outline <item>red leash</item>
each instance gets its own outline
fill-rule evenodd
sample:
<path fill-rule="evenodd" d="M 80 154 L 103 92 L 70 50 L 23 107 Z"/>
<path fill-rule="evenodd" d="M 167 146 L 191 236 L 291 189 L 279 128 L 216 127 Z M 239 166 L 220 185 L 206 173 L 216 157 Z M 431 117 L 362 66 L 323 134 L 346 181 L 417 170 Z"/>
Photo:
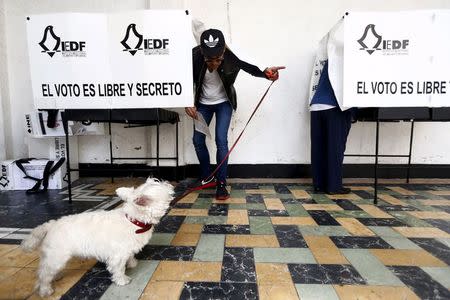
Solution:
<path fill-rule="evenodd" d="M 213 179 L 214 176 L 227 159 L 236 146 L 253 117 L 268 93 L 271 87 L 275 81 L 272 81 L 256 106 L 247 122 L 238 137 L 235 141 L 230 149 L 223 159 L 217 166 L 215 169 L 204 181 L 208 181 Z M 175 198 L 171 201 L 170 206 L 172 206 L 178 202 L 180 200 L 192 192 L 198 190 L 206 188 L 210 186 L 210 182 L 206 184 L 196 188 L 187 189 L 183 194 Z"/>

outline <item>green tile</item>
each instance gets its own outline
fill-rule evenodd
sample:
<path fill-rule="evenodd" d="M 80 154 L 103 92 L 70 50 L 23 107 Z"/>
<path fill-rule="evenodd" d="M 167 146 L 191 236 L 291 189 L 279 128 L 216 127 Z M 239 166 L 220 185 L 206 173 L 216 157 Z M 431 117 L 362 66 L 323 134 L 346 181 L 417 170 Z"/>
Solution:
<path fill-rule="evenodd" d="M 446 198 L 436 195 L 433 194 L 425 191 L 416 191 L 416 193 L 425 197 L 428 199 L 435 200 L 445 200 Z"/>
<path fill-rule="evenodd" d="M 259 262 L 284 263 L 296 263 L 315 264 L 317 263 L 314 258 L 311 252 L 308 248 L 254 248 L 254 254 L 255 262 Z"/>
<path fill-rule="evenodd" d="M 295 284 L 299 298 L 302 300 L 340 300 L 334 289 L 332 285 L 312 284 Z"/>
<path fill-rule="evenodd" d="M 125 287 L 121 286 L 117 286 L 116 284 L 111 284 L 105 292 L 100 299 L 105 300 L 111 300 L 134 299 L 138 299 L 142 293 L 156 268 L 160 261 L 151 261 L 139 260 L 138 264 L 135 268 L 126 270 L 126 274 L 131 277 L 132 281 Z"/>
<path fill-rule="evenodd" d="M 324 194 L 311 194 L 312 198 L 313 199 L 319 204 L 334 204 L 334 202 Z"/>
<path fill-rule="evenodd" d="M 288 194 L 276 194 L 276 197 L 280 199 L 292 199 L 295 197 L 290 193 Z"/>
<path fill-rule="evenodd" d="M 432 206 L 423 204 L 417 200 L 410 200 L 409 202 L 408 200 L 408 205 L 412 206 L 422 211 L 440 211 L 439 209 Z"/>
<path fill-rule="evenodd" d="M 228 208 L 231 209 L 245 209 L 243 210 L 247 209 L 246 205 L 248 204 L 234 204 L 232 203 L 228 205 Z"/>
<path fill-rule="evenodd" d="M 391 228 L 392 227 L 382 226 L 368 226 L 369 229 L 379 236 L 383 238 L 386 237 L 391 237 L 398 238 L 405 237 L 399 233 Z"/>
<path fill-rule="evenodd" d="M 355 201 L 352 200 L 352 203 L 357 204 L 365 204 L 374 205 L 373 200 L 373 198 L 369 198 L 371 199 L 363 199 Z"/>
<path fill-rule="evenodd" d="M 229 204 L 229 209 L 236 209 L 253 210 L 262 210 L 266 209 L 266 207 L 264 203 L 248 203 L 246 204 Z"/>
<path fill-rule="evenodd" d="M 195 224 L 226 224 L 227 218 L 227 216 L 187 216 L 185 219 L 184 223 Z"/>
<path fill-rule="evenodd" d="M 225 242 L 225 235 L 219 234 L 202 234 L 199 241 L 197 246 L 193 257 L 193 261 L 222 261 Z"/>
<path fill-rule="evenodd" d="M 288 212 L 289 216 L 309 216 L 309 214 L 301 204 L 284 204 L 285 207 L 287 212 Z"/>
<path fill-rule="evenodd" d="M 235 198 L 245 198 L 246 194 L 244 190 L 234 190 L 232 189 L 230 193 L 230 197 Z"/>
<path fill-rule="evenodd" d="M 392 237 L 384 236 L 383 239 L 393 247 L 396 249 L 423 249 L 405 237 Z"/>
<path fill-rule="evenodd" d="M 366 249 L 339 249 L 344 255 L 347 259 L 363 278 L 367 281 L 368 285 L 375 285 L 398 286 L 402 286 L 404 285 L 401 280 L 396 277 L 393 273 Z"/>
<path fill-rule="evenodd" d="M 213 199 L 211 198 L 198 198 L 192 206 L 192 208 L 204 208 L 202 209 L 209 208 L 211 206 Z"/>
<path fill-rule="evenodd" d="M 379 194 L 386 194 L 391 195 L 395 197 L 397 194 L 397 196 L 401 196 L 402 195 L 392 190 L 386 188 L 382 188 L 381 191 L 379 188 L 378 193 Z"/>
<path fill-rule="evenodd" d="M 208 217 L 204 216 L 186 216 L 184 223 L 193 224 L 197 224 L 195 223 L 201 224 L 205 224 L 206 221 Z"/>
<path fill-rule="evenodd" d="M 300 225 L 298 227 L 302 235 L 307 236 L 305 235 L 326 236 L 351 236 L 351 234 L 345 229 L 341 226 L 312 226 Z"/>
<path fill-rule="evenodd" d="M 275 234 L 272 223 L 271 222 L 270 217 L 262 216 L 250 216 L 249 218 L 250 230 L 251 234 Z"/>
<path fill-rule="evenodd" d="M 406 212 L 400 211 L 392 211 L 394 212 L 389 212 L 391 215 L 410 226 L 417 227 L 433 227 L 433 226 L 422 220 L 411 215 Z"/>
<path fill-rule="evenodd" d="M 153 233 L 149 242 L 148 243 L 148 244 L 153 245 L 170 245 L 173 238 L 174 238 L 175 234 L 171 233 Z"/>
<path fill-rule="evenodd" d="M 227 220 L 227 216 L 208 216 L 204 223 L 205 225 L 212 224 L 226 224 Z"/>
<path fill-rule="evenodd" d="M 436 281 L 448 289 L 450 289 L 450 267 L 422 267 L 423 270 L 427 273 Z"/>
<path fill-rule="evenodd" d="M 373 217 L 364 211 L 356 211 L 358 210 L 352 211 L 348 210 L 345 210 L 341 211 L 328 211 L 328 212 L 332 217 L 337 218 L 373 218 Z"/>

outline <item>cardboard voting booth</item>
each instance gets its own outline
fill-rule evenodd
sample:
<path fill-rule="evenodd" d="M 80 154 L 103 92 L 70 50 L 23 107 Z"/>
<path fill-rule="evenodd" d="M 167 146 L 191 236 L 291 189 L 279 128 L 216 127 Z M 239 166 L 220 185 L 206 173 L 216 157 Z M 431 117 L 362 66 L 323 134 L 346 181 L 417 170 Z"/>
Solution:
<path fill-rule="evenodd" d="M 187 107 L 193 105 L 192 64 L 192 46 L 191 17 L 181 10 L 146 10 L 120 13 L 103 14 L 83 13 L 67 13 L 43 15 L 32 15 L 27 18 L 27 31 L 29 59 L 35 108 L 48 109 L 90 109 Z"/>
<path fill-rule="evenodd" d="M 343 109 L 354 107 L 450 107 L 450 36 L 447 31 L 450 26 L 450 10 L 427 10 L 425 11 L 379 12 L 350 12 L 333 27 L 320 41 L 312 74 L 310 89 L 310 100 L 313 96 L 324 64 L 328 59 L 329 73 L 329 78 L 339 105 Z"/>
<path fill-rule="evenodd" d="M 343 56 L 344 63 L 343 76 L 343 104 L 348 107 L 450 107 L 450 35 L 448 31 L 450 27 L 450 10 L 427 10 L 425 11 L 379 12 L 350 12 L 344 19 L 343 43 L 344 47 Z"/>

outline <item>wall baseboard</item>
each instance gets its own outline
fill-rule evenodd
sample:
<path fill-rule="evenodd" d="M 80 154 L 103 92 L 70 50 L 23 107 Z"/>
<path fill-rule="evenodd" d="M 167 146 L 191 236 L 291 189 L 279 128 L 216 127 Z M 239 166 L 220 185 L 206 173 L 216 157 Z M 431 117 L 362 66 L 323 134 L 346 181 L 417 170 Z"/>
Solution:
<path fill-rule="evenodd" d="M 199 173 L 198 165 L 191 165 L 175 167 L 160 167 L 160 173 L 158 176 L 156 167 L 150 167 L 145 165 L 135 164 L 93 164 L 79 163 L 80 177 L 109 177 L 113 174 L 115 177 L 132 176 L 139 177 L 153 175 L 171 180 L 176 178 L 180 179 L 188 177 L 197 177 Z M 306 164 L 233 164 L 229 166 L 229 178 L 306 178 L 311 177 L 311 164 Z M 410 178 L 450 178 L 450 165 L 435 165 L 416 164 L 411 165 L 410 174 Z M 374 175 L 374 164 L 344 164 L 344 177 L 349 178 L 372 178 Z M 407 171 L 407 165 L 401 164 L 380 164 L 378 171 L 378 178 L 405 178 Z"/>

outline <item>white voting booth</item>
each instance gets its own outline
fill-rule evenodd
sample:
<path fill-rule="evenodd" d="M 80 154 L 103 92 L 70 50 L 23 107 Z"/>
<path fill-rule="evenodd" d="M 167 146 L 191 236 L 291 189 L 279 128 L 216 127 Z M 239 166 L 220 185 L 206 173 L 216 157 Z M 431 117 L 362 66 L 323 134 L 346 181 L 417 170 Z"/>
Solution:
<path fill-rule="evenodd" d="M 426 11 L 380 12 L 350 12 L 331 29 L 320 42 L 316 57 L 316 61 L 311 81 L 310 98 L 314 95 L 316 85 L 320 76 L 320 72 L 325 60 L 329 59 L 329 74 L 331 83 L 341 108 L 358 107 L 450 107 L 450 36 L 448 32 L 450 25 L 450 10 L 428 10 Z"/>
<path fill-rule="evenodd" d="M 438 11 L 419 11 L 371 13 L 355 12 L 345 17 L 344 26 L 344 102 L 345 106 L 372 107 L 450 107 L 450 35 L 448 31 L 450 27 L 450 10 L 440 10 Z"/>
<path fill-rule="evenodd" d="M 89 109 L 187 107 L 193 104 L 191 37 L 191 18 L 182 10 L 144 10 L 123 13 L 103 14 L 77 13 L 68 13 L 30 16 L 27 21 L 27 33 L 30 67 L 35 108 L 56 109 Z"/>
<path fill-rule="evenodd" d="M 409 159 L 406 178 L 409 183 L 411 157 L 415 121 L 450 121 L 450 33 L 450 10 L 427 10 L 425 11 L 379 12 L 349 12 L 327 33 L 319 43 L 310 86 L 310 101 L 314 95 L 324 64 L 328 60 L 329 79 L 340 107 L 343 111 L 352 107 L 365 108 L 367 115 L 358 120 L 376 122 L 376 139 L 375 154 L 346 154 L 346 156 L 363 156 L 375 158 L 375 203 L 377 198 L 377 173 L 379 156 L 403 157 Z M 409 155 L 383 155 L 379 153 L 379 123 L 385 121 L 407 121 L 411 123 Z"/>
<path fill-rule="evenodd" d="M 109 124 L 111 124 L 111 110 L 132 109 L 147 109 L 140 117 L 145 119 L 148 109 L 157 109 L 158 129 L 161 116 L 160 108 L 193 106 L 191 17 L 183 10 L 142 10 L 128 12 L 104 14 L 82 13 L 64 13 L 28 16 L 26 20 L 29 60 L 35 109 L 84 110 L 87 114 L 86 120 L 95 121 L 91 110 L 100 110 L 109 111 Z M 40 130 L 32 130 L 31 117 L 29 117 L 27 131 L 34 134 Z M 75 130 L 73 126 L 69 126 L 68 134 Z M 70 182 L 70 171 L 75 169 L 67 166 Z M 179 122 L 168 113 L 171 121 Z M 98 122 L 107 122 L 103 116 Z M 67 145 L 69 140 L 66 135 Z"/>

